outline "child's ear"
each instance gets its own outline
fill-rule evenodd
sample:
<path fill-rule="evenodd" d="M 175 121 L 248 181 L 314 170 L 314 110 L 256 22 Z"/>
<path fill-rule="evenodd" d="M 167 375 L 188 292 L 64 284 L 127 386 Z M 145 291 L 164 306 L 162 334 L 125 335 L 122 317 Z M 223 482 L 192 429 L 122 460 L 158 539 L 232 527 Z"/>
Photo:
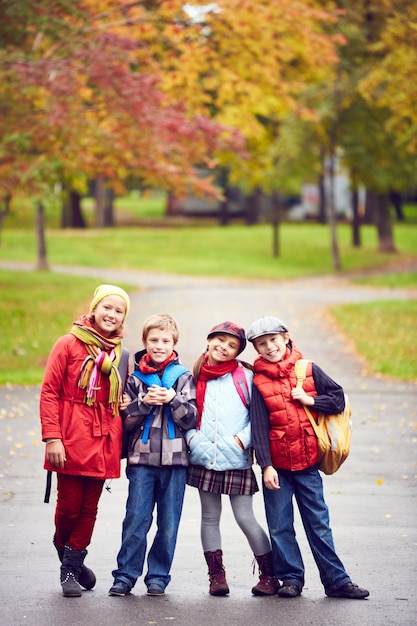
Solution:
<path fill-rule="evenodd" d="M 284 335 L 284 340 L 287 345 L 290 339 L 289 332 L 286 332 Z"/>

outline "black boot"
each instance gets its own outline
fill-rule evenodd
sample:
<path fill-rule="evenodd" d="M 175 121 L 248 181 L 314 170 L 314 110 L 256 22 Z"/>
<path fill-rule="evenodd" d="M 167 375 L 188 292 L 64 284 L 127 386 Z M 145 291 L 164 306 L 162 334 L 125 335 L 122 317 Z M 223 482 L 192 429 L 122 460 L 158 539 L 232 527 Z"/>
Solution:
<path fill-rule="evenodd" d="M 96 577 L 93 571 L 89 568 L 82 564 L 79 576 L 78 581 L 81 586 L 87 590 L 91 590 L 95 586 L 96 582 Z M 64 548 L 59 548 L 56 543 L 56 539 L 54 535 L 53 539 L 53 543 L 57 551 L 60 562 L 62 563 L 64 552 Z"/>
<path fill-rule="evenodd" d="M 63 591 L 63 596 L 68 597 L 78 597 L 82 596 L 82 590 L 78 581 L 82 563 L 87 553 L 86 550 L 79 551 L 73 550 L 68 546 L 65 546 L 61 566 L 61 576 L 60 578 Z"/>

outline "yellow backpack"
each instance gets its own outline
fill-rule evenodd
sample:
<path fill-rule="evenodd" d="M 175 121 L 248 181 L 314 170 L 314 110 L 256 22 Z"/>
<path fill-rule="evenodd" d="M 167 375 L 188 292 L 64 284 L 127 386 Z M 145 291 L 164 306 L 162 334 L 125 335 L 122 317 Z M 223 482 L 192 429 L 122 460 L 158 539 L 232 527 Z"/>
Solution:
<path fill-rule="evenodd" d="M 349 399 L 345 393 L 345 408 L 342 413 L 331 415 L 319 413 L 317 424 L 306 405 L 304 408 L 309 418 L 318 440 L 319 454 L 319 469 L 324 473 L 328 475 L 335 473 L 346 459 L 350 450 L 352 430 L 351 411 Z M 297 387 L 302 387 L 306 374 L 307 365 L 310 361 L 306 359 L 299 359 L 295 364 L 295 374 L 297 378 Z"/>

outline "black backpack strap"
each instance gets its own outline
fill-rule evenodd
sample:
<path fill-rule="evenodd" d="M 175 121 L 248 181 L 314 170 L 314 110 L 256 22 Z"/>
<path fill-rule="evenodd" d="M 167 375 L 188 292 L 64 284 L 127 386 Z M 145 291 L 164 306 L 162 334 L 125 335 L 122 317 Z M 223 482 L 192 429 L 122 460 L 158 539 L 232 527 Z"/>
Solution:
<path fill-rule="evenodd" d="M 122 347 L 122 352 L 118 368 L 120 375 L 122 383 L 122 389 L 124 389 L 127 377 L 129 360 L 130 354 L 128 349 Z M 123 424 L 122 437 L 122 454 L 121 458 L 127 458 L 128 440 L 128 436 L 125 428 Z"/>
<path fill-rule="evenodd" d="M 51 470 L 47 470 L 46 484 L 44 500 L 44 503 L 49 503 L 51 490 L 52 471 Z"/>
<path fill-rule="evenodd" d="M 124 388 L 126 382 L 128 369 L 129 359 L 130 353 L 128 349 L 126 348 L 122 348 L 122 351 L 120 360 L 118 368 L 122 382 L 122 387 Z"/>

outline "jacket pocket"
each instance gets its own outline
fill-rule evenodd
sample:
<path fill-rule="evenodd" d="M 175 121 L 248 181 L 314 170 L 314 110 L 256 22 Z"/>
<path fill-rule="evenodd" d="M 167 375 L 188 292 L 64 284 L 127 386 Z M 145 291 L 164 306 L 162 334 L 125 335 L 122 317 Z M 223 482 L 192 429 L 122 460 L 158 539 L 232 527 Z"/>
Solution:
<path fill-rule="evenodd" d="M 318 451 L 317 438 L 313 429 L 311 426 L 306 426 L 304 429 L 304 448 L 307 466 L 313 465 L 318 462 Z"/>
<path fill-rule="evenodd" d="M 284 469 L 288 469 L 290 466 L 290 457 L 288 447 L 287 439 L 285 431 L 281 430 L 270 430 L 270 441 L 271 457 L 274 467 Z"/>

